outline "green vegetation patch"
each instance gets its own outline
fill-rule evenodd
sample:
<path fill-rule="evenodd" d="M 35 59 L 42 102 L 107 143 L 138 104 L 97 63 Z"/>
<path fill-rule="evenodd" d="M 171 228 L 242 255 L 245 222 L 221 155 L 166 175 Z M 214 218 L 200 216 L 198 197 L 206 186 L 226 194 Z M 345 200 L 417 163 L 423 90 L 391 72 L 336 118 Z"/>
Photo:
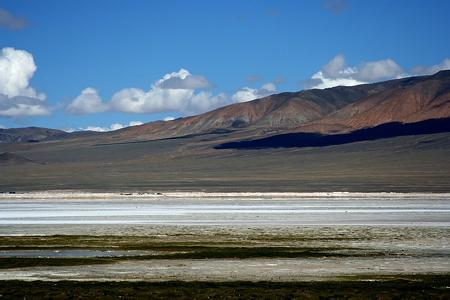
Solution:
<path fill-rule="evenodd" d="M 269 247 L 212 247 L 190 246 L 183 247 L 179 246 L 165 246 L 152 249 L 163 252 L 160 254 L 152 255 L 122 256 L 102 258 L 91 258 L 93 257 L 81 258 L 42 257 L 32 258 L 8 257 L 0 258 L 0 269 L 43 266 L 68 266 L 115 263 L 119 261 L 132 260 L 165 259 L 237 259 L 260 258 L 310 258 L 333 257 L 373 257 L 384 256 L 386 253 L 353 250 L 355 249 L 307 248 Z"/>
<path fill-rule="evenodd" d="M 84 265 L 105 264 L 112 263 L 116 260 L 108 258 L 17 258 L 0 258 L 0 269 L 6 269 L 28 267 L 53 266 L 69 266 Z"/>
<path fill-rule="evenodd" d="M 447 287 L 450 283 L 450 275 L 411 276 L 394 279 L 375 281 L 343 281 L 309 282 L 222 282 L 215 283 L 211 282 L 88 282 L 64 281 L 53 282 L 35 281 L 31 282 L 17 281 L 0 281 L 0 294 L 6 299 L 116 299 L 120 298 L 127 299 L 260 299 L 449 299 L 450 291 Z"/>
<path fill-rule="evenodd" d="M 324 257 L 364 257 L 385 256 L 386 254 L 382 252 L 369 251 L 365 250 L 349 248 L 320 248 L 274 247 L 203 247 L 199 246 L 195 247 L 189 246 L 184 247 L 178 246 L 171 247 L 167 246 L 158 248 L 158 250 L 166 250 L 169 253 L 150 256 L 143 256 L 139 258 L 166 259 L 210 259 L 233 258 L 239 259 L 256 258 L 301 258 Z"/>
<path fill-rule="evenodd" d="M 338 257 L 359 257 L 424 256 L 446 256 L 442 252 L 430 253 L 417 253 L 400 250 L 396 251 L 353 247 L 349 247 L 344 244 L 340 245 L 323 243 L 316 245 L 307 243 L 303 247 L 301 242 L 286 243 L 281 244 L 266 242 L 262 239 L 250 244 L 247 240 L 241 241 L 216 241 L 213 237 L 208 240 L 195 240 L 189 241 L 189 237 L 181 237 L 179 242 L 172 241 L 166 242 L 153 237 L 129 236 L 86 236 L 56 235 L 54 236 L 22 236 L 18 237 L 0 236 L 0 249 L 5 251 L 24 250 L 73 250 L 78 249 L 91 250 L 119 250 L 150 251 L 151 253 L 132 254 L 103 258 L 88 257 L 84 258 L 64 258 L 60 257 L 38 258 L 0 258 L 0 268 L 9 268 L 35 266 L 50 266 L 111 263 L 128 260 L 167 259 L 237 259 L 260 258 L 315 258 Z"/>

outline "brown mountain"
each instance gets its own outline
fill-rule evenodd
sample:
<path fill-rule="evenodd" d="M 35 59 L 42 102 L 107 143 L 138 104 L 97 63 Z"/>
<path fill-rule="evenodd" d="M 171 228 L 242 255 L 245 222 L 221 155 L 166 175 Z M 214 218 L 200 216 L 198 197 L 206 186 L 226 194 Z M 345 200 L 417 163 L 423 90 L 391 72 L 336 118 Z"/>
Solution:
<path fill-rule="evenodd" d="M 376 126 L 384 123 L 397 122 L 408 123 L 437 118 L 450 117 L 450 71 L 442 71 L 434 75 L 415 77 L 350 87 L 337 87 L 321 90 L 315 89 L 292 93 L 281 93 L 248 102 L 235 104 L 196 116 L 184 118 L 166 122 L 160 121 L 123 129 L 109 134 L 118 139 L 152 139 L 174 137 L 195 134 L 213 132 L 218 129 L 224 129 L 234 131 L 237 138 L 246 137 L 277 134 L 285 132 L 306 132 L 339 133 Z"/>
<path fill-rule="evenodd" d="M 25 128 L 20 128 L 0 129 L 0 142 L 7 143 L 37 142 L 60 137 L 67 135 L 68 133 L 60 130 L 44 128 L 34 127 L 27 127 Z"/>
<path fill-rule="evenodd" d="M 219 129 L 226 129 L 240 131 L 264 130 L 269 131 L 290 128 L 321 118 L 366 96 L 372 92 L 371 87 L 356 88 L 340 87 L 328 91 L 314 90 L 291 93 L 283 93 L 274 95 L 248 102 L 235 104 L 224 107 L 199 115 L 166 122 L 160 121 L 124 129 L 117 132 L 121 138 L 145 137 L 150 138 L 162 138 L 209 132 Z"/>
<path fill-rule="evenodd" d="M 358 101 L 351 104 L 324 117 L 299 127 L 294 131 L 301 132 L 337 132 L 349 131 L 376 126 L 381 124 L 393 122 L 410 123 L 431 119 L 450 117 L 450 71 L 442 71 L 432 76 L 414 77 L 391 82 L 399 84 L 392 84 L 381 91 L 363 98 Z"/>

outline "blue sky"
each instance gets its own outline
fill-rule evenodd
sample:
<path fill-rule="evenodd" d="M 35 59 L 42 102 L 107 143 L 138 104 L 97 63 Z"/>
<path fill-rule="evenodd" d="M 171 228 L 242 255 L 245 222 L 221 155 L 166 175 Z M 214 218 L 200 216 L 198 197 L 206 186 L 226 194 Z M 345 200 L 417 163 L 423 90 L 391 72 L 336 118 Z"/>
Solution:
<path fill-rule="evenodd" d="M 276 92 L 293 91 L 315 87 L 322 88 L 342 84 L 349 85 L 414 75 L 428 74 L 450 66 L 450 1 L 422 1 L 418 0 L 374 1 L 329 0 L 325 1 L 261 1 L 257 0 L 223 1 L 45 1 L 15 1 L 0 1 L 0 49 L 11 49 L 0 53 L 0 120 L 0 127 L 38 126 L 63 129 L 112 128 L 129 125 L 131 121 L 147 122 L 168 117 L 187 116 L 232 103 L 246 101 Z"/>

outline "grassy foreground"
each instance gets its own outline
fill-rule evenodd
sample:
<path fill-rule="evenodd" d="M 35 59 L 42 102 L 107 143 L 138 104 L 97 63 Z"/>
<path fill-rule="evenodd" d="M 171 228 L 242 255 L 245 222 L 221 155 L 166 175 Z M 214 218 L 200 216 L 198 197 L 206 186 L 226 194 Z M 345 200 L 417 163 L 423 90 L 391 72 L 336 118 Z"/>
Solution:
<path fill-rule="evenodd" d="M 267 282 L 221 282 L 217 283 L 207 282 L 77 282 L 66 281 L 52 282 L 36 281 L 32 282 L 16 281 L 0 281 L 0 294 L 5 299 L 142 299 L 450 299 L 450 291 L 447 287 L 450 283 L 450 276 L 412 276 L 395 279 L 391 278 L 380 278 L 376 281 L 357 281 L 305 282 L 287 282 L 283 283 Z"/>
<path fill-rule="evenodd" d="M 404 228 L 386 228 L 382 227 L 356 228 L 285 228 L 281 231 L 274 229 L 257 230 L 253 229 L 242 229 L 238 232 L 227 229 L 190 228 L 187 232 L 182 229 L 159 227 L 153 230 L 148 229 L 147 235 L 135 236 L 54 235 L 48 236 L 0 236 L 0 246 L 3 251 L 26 250 L 68 250 L 72 249 L 97 250 L 144 250 L 155 251 L 154 255 L 95 258 L 0 258 L 0 272 L 15 268 L 45 266 L 59 266 L 59 270 L 64 270 L 65 266 L 119 263 L 126 260 L 191 259 L 198 259 L 202 260 L 224 258 L 246 259 L 251 258 L 309 258 L 318 260 L 329 257 L 341 258 L 362 257 L 390 257 L 435 256 L 448 258 L 447 253 L 430 251 L 416 252 L 403 246 L 416 242 L 438 245 L 448 236 L 448 228 L 430 228 L 426 227 Z M 424 273 L 420 275 L 365 275 L 338 277 L 328 281 L 298 282 L 251 282 L 247 281 L 213 282 L 198 281 L 194 282 L 180 281 L 149 282 L 117 281 L 40 281 L 0 280 L 0 299 L 450 299 L 450 274 L 430 275 Z M 396 248 L 371 247 L 374 241 L 383 245 L 402 245 L 400 251 Z"/>

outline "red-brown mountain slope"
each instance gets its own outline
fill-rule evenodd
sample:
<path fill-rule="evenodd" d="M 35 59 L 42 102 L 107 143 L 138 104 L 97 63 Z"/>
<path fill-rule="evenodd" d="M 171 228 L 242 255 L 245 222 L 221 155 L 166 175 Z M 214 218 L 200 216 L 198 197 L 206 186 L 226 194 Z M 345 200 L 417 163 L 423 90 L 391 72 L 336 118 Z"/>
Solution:
<path fill-rule="evenodd" d="M 329 115 L 299 127 L 294 131 L 323 132 L 339 132 L 371 127 L 386 123 L 393 122 L 411 123 L 430 119 L 450 117 L 450 71 L 442 71 L 432 76 L 417 77 L 399 80 L 400 85 L 387 88 L 380 92 L 370 95 L 339 110 Z"/>

